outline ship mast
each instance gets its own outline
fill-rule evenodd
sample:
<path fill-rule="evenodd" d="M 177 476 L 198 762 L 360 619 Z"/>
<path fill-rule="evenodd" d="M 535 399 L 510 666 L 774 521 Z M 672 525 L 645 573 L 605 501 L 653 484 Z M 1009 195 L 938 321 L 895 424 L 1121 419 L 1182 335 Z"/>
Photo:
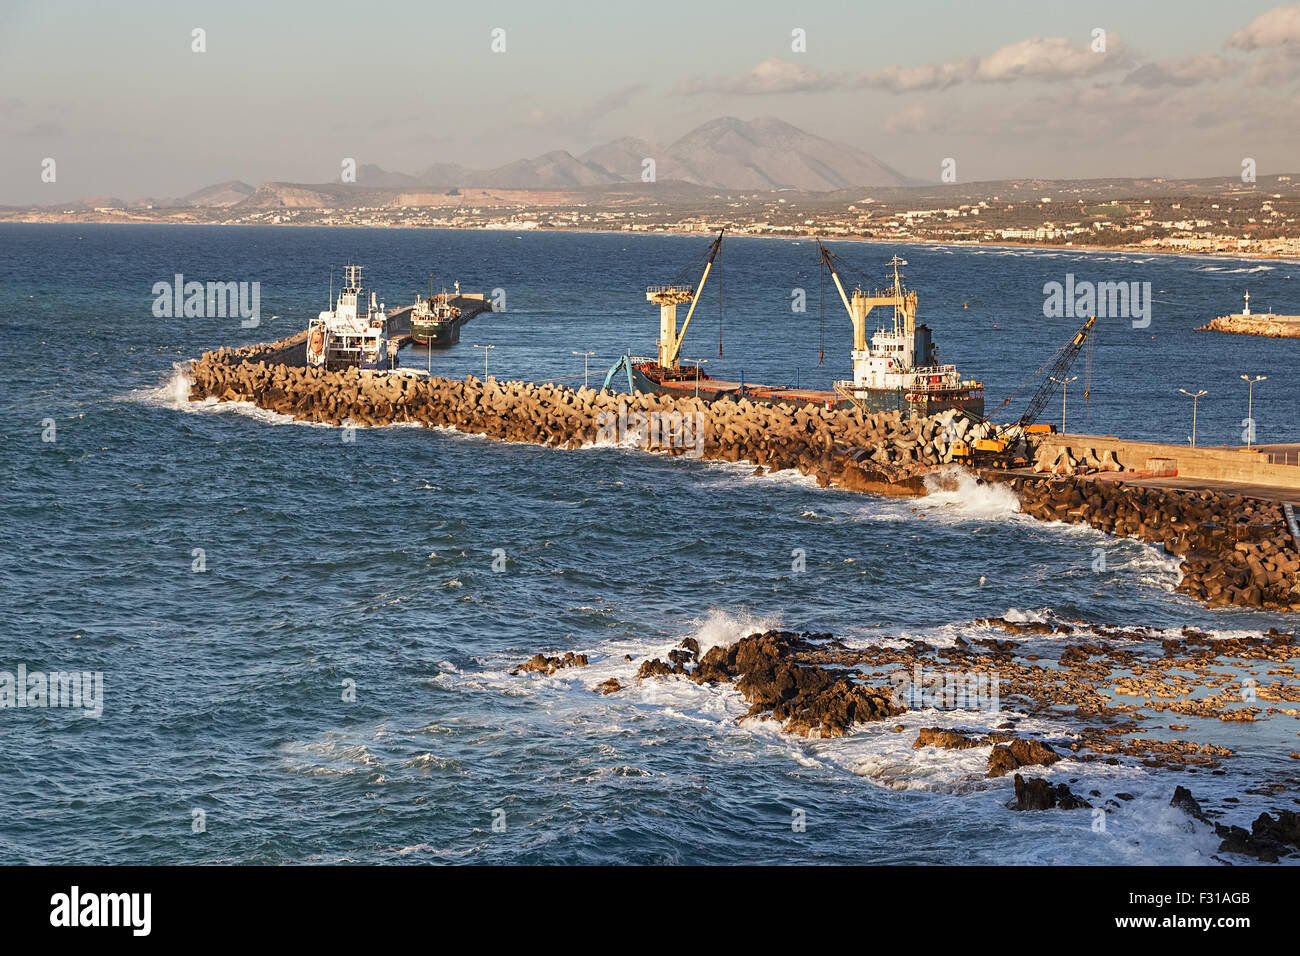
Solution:
<path fill-rule="evenodd" d="M 889 264 L 893 267 L 893 271 L 894 325 L 895 334 L 902 333 L 907 341 L 913 341 L 915 336 L 916 297 L 914 293 L 908 293 L 902 282 L 902 276 L 899 271 L 899 266 L 906 265 L 906 261 L 895 255 L 891 259 Z"/>

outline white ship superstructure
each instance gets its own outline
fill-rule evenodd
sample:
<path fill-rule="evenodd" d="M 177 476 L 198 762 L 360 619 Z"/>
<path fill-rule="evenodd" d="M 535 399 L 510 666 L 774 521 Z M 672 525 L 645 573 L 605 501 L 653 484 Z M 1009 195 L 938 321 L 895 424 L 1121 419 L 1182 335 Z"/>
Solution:
<path fill-rule="evenodd" d="M 362 300 L 362 266 L 348 265 L 344 267 L 344 283 L 333 310 L 320 311 L 318 318 L 309 323 L 306 350 L 307 364 L 332 369 L 352 367 L 384 370 L 397 366 L 397 343 L 390 341 L 388 334 L 388 317 L 374 292 L 370 293 L 369 308 L 365 314 L 360 313 L 359 304 Z"/>
<path fill-rule="evenodd" d="M 887 290 L 868 293 L 856 287 L 850 297 L 849 308 L 854 320 L 855 341 L 852 353 L 853 382 L 836 383 L 856 388 L 897 390 L 940 383 L 950 388 L 960 385 L 960 377 L 955 365 L 941 365 L 928 326 L 916 324 L 917 294 L 904 288 L 899 268 L 906 262 L 895 255 L 889 263 L 893 267 L 892 286 Z M 875 306 L 893 306 L 892 323 L 879 323 L 868 345 L 865 340 L 866 316 Z"/>

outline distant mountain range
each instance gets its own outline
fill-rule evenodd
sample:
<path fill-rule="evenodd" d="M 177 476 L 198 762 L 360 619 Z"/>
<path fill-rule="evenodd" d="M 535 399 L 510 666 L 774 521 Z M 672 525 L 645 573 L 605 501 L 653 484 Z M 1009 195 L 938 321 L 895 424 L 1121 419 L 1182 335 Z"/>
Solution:
<path fill-rule="evenodd" d="M 699 126 L 664 148 L 627 136 L 590 149 L 577 157 L 562 149 L 483 171 L 456 164 L 434 164 L 415 174 L 391 172 L 370 164 L 358 169 L 358 184 L 386 188 L 490 187 L 512 189 L 568 189 L 642 181 L 644 160 L 654 159 L 656 182 L 672 181 L 722 189 L 765 191 L 784 188 L 816 192 L 858 187 L 906 186 L 914 182 L 868 153 L 851 146 L 813 135 L 779 119 L 763 118 L 748 121 L 723 116 Z"/>
<path fill-rule="evenodd" d="M 178 206 L 198 206 L 205 207 L 234 205 L 254 194 L 254 187 L 239 181 L 227 181 L 194 191 L 177 201 Z"/>

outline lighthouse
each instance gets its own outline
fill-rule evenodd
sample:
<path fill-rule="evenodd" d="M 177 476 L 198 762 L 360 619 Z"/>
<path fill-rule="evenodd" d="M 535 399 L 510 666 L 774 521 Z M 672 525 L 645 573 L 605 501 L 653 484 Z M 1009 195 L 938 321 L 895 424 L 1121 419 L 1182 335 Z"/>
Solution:
<path fill-rule="evenodd" d="M 1245 307 L 1242 315 L 1250 315 L 1249 300 L 1250 298 L 1248 289 L 1247 289 L 1244 296 L 1245 300 Z"/>

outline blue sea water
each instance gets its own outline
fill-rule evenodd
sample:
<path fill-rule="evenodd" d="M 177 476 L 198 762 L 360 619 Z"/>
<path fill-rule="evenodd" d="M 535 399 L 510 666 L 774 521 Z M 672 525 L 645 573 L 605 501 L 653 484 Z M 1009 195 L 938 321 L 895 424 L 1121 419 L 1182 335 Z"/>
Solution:
<path fill-rule="evenodd" d="M 326 305 L 330 268 L 355 260 L 390 307 L 407 304 L 428 281 L 505 295 L 506 310 L 473 319 L 452 351 L 402 355 L 443 375 L 481 374 L 486 344 L 493 375 L 581 383 L 584 350 L 596 385 L 620 352 L 651 353 L 658 323 L 643 287 L 671 279 L 707 245 L 706 237 L 283 228 L 0 225 L 3 453 L 0 669 L 102 671 L 103 715 L 93 719 L 55 708 L 0 709 L 6 785 L 0 790 L 0 860 L 5 862 L 1032 863 L 1208 862 L 1218 840 L 1166 805 L 1176 782 L 1211 798 L 1274 779 L 1297 744 L 1291 718 L 1197 729 L 1236 752 L 1228 778 L 1063 761 L 1047 774 L 1081 792 L 1134 793 L 1099 834 L 1087 814 L 1008 812 L 1009 782 L 980 778 L 984 752 L 911 751 L 913 733 L 872 726 L 835 742 L 791 738 L 769 723 L 735 720 L 747 707 L 732 689 L 633 680 L 638 663 L 693 635 L 707 646 L 771 626 L 833 632 L 853 645 L 915 637 L 938 643 L 988 634 L 973 619 L 997 615 L 1241 633 L 1294 623 L 1286 615 L 1200 608 L 1175 592 L 1176 565 L 1148 546 L 1024 519 L 1006 494 L 969 485 L 917 501 L 884 500 L 820 488 L 800 477 L 606 447 L 559 451 L 407 426 L 343 432 L 290 422 L 252 407 L 188 403 L 177 365 L 209 348 L 284 337 Z M 986 383 L 990 411 L 1069 337 L 1082 320 L 1042 317 L 1046 281 L 1150 281 L 1155 301 L 1149 329 L 1116 319 L 1100 322 L 1087 405 L 1078 382 L 1069 393 L 1070 427 L 1141 438 L 1185 441 L 1192 410 L 1177 388 L 1209 390 L 1198 411 L 1201 443 L 1238 443 L 1248 400 L 1240 373 L 1268 375 L 1253 395 L 1258 441 L 1300 441 L 1295 387 L 1300 342 L 1194 332 L 1207 319 L 1237 309 L 1247 285 L 1256 311 L 1300 309 L 1296 262 L 838 243 L 842 257 L 878 277 L 897 250 L 945 359 Z M 849 325 L 827 286 L 823 326 L 814 242 L 738 238 L 722 253 L 723 357 L 719 359 L 717 288 L 707 290 L 684 351 L 720 376 L 824 386 L 848 374 Z M 193 281 L 260 281 L 262 325 L 245 330 L 237 318 L 155 318 L 153 285 L 178 273 Z M 515 677 L 508 670 L 538 651 L 587 653 L 591 667 Z M 904 726 L 976 726 L 982 715 L 928 711 L 902 717 Z M 1075 728 L 1034 718 L 1020 725 L 1064 743 Z M 1240 823 L 1277 803 L 1243 796 Z M 591 689 L 612 675 L 629 687 L 608 697 Z M 794 289 L 807 292 L 807 312 L 791 312 Z M 807 571 L 792 570 L 794 550 L 806 551 Z M 1102 547 L 1109 571 L 1091 570 Z"/>

